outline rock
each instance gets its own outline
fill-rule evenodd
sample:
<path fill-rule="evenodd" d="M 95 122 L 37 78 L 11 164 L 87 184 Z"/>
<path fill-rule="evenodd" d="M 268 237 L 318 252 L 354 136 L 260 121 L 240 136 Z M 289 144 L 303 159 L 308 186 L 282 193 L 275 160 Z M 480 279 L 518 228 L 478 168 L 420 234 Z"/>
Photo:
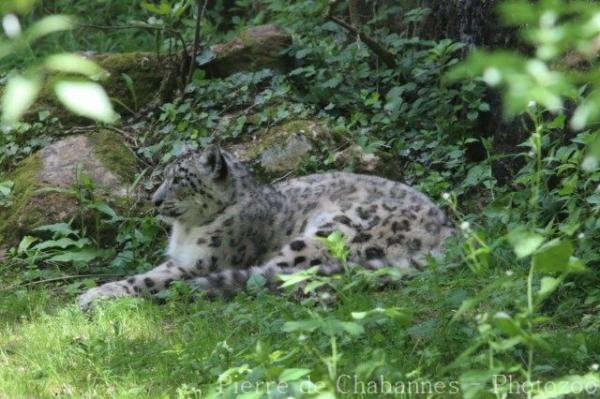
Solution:
<path fill-rule="evenodd" d="M 333 142 L 329 128 L 325 122 L 308 120 L 292 120 L 271 128 L 259 131 L 250 142 L 232 145 L 228 147 L 237 157 L 253 164 L 268 177 L 278 177 L 299 167 L 302 161 L 306 160 L 310 154 L 327 146 Z"/>
<path fill-rule="evenodd" d="M 375 154 L 366 152 L 361 146 L 355 144 L 334 154 L 334 161 L 337 168 L 346 168 L 351 165 L 354 171 L 359 173 L 366 172 L 373 172 L 377 170 L 380 165 L 380 157 Z"/>
<path fill-rule="evenodd" d="M 284 30 L 274 25 L 262 25 L 247 29 L 229 42 L 212 46 L 211 50 L 213 59 L 201 67 L 208 71 L 209 75 L 216 77 L 225 77 L 238 72 L 253 71 L 268 68 L 281 71 L 285 70 L 288 64 L 287 60 L 282 53 L 292 42 L 291 35 Z"/>
<path fill-rule="evenodd" d="M 136 159 L 117 134 L 107 130 L 101 130 L 92 134 L 67 137 L 48 146 L 22 161 L 15 170 L 8 175 L 6 179 L 14 182 L 11 205 L 7 208 L 0 208 L 0 247 L 10 245 L 33 228 L 42 225 L 55 223 L 68 220 L 78 212 L 78 204 L 75 196 L 59 192 L 43 189 L 72 187 L 82 173 L 90 177 L 98 189 L 97 195 L 109 199 L 124 199 L 127 195 L 127 187 L 134 179 L 137 169 Z"/>
<path fill-rule="evenodd" d="M 168 57 L 159 58 L 153 53 L 141 52 L 119 53 L 99 53 L 87 52 L 82 55 L 96 62 L 110 74 L 106 80 L 100 82 L 112 99 L 117 99 L 113 104 L 117 112 L 123 115 L 143 109 L 148 105 L 160 105 L 162 101 L 169 99 L 177 88 L 189 59 L 181 64 L 177 64 L 185 57 L 177 56 L 170 60 Z M 238 72 L 247 71 L 254 71 L 266 68 L 284 71 L 288 63 L 282 52 L 292 41 L 291 37 L 285 30 L 273 25 L 263 25 L 247 29 L 231 41 L 212 46 L 209 60 L 200 66 L 212 77 L 225 77 Z M 51 89 L 47 87 L 42 92 L 39 98 L 24 119 L 30 122 L 37 120 L 39 112 L 48 111 L 51 117 L 57 117 L 65 128 L 90 124 L 94 122 L 78 116 L 66 110 L 56 99 Z M 52 85 L 51 78 L 48 87 Z"/>

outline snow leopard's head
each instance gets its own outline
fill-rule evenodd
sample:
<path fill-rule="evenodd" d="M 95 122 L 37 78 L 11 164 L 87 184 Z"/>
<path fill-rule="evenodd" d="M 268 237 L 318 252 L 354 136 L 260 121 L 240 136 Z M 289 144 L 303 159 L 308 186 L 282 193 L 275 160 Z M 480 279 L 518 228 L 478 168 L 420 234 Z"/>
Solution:
<path fill-rule="evenodd" d="M 187 151 L 166 168 L 163 182 L 153 195 L 152 200 L 159 213 L 166 221 L 187 220 L 194 224 L 202 224 L 212 221 L 226 208 L 236 202 L 243 189 L 248 184 L 240 184 L 242 180 L 253 181 L 244 165 L 237 161 L 232 155 L 214 145 L 202 150 Z"/>

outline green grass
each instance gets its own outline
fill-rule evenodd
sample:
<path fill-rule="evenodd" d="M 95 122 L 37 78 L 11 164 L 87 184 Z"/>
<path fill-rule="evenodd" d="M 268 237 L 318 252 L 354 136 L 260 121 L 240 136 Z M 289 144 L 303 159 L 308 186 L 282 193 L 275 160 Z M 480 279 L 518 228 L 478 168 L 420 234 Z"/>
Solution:
<path fill-rule="evenodd" d="M 363 397 L 359 390 L 354 396 L 335 389 L 336 376 L 356 376 L 363 383 L 375 381 L 460 383 L 460 397 L 469 394 L 469 382 L 481 383 L 483 389 L 471 392 L 471 398 L 503 397 L 494 394 L 490 376 L 497 372 L 523 383 L 526 373 L 543 381 L 587 375 L 600 364 L 600 275 L 598 267 L 597 174 L 578 172 L 585 153 L 585 132 L 572 141 L 556 142 L 550 137 L 563 137 L 564 114 L 550 121 L 542 108 L 527 111 L 544 135 L 526 165 L 510 184 L 499 186 L 492 176 L 492 162 L 505 156 L 493 147 L 483 163 L 467 162 L 465 143 L 481 137 L 471 117 L 488 108 L 479 86 L 468 83 L 457 88 L 439 84 L 439 75 L 453 63 L 454 44 L 419 42 L 425 51 L 406 51 L 403 41 L 393 35 L 377 34 L 400 55 L 399 67 L 392 71 L 378 65 L 375 71 L 369 52 L 355 51 L 354 36 L 344 41 L 306 12 L 308 0 L 280 8 L 283 27 L 301 25 L 290 53 L 309 67 L 272 80 L 270 74 L 243 74 L 227 80 L 200 80 L 196 94 L 179 103 L 166 104 L 144 147 L 146 160 L 158 159 L 183 140 L 198 140 L 198 132 L 213 131 L 212 122 L 230 109 L 251 109 L 258 98 L 272 98 L 243 124 L 219 133 L 224 140 L 297 118 L 304 119 L 329 103 L 325 111 L 345 140 L 375 147 L 381 142 L 384 155 L 407 164 L 391 163 L 390 176 L 418 186 L 438 201 L 443 192 L 452 192 L 455 221 L 477 226 L 449 251 L 463 257 L 448 256 L 457 267 L 433 266 L 398 288 L 379 290 L 366 287 L 355 274 L 345 275 L 336 287 L 342 289 L 356 283 L 331 305 L 324 306 L 285 295 L 241 295 L 230 301 L 193 300 L 174 289 L 163 303 L 141 298 L 107 301 L 87 315 L 76 307 L 76 295 L 90 279 L 44 284 L 41 279 L 99 271 L 87 264 L 65 265 L 56 271 L 33 249 L 0 265 L 0 398 L 93 397 L 209 397 L 219 388 L 218 379 L 230 376 L 237 384 L 275 382 L 292 373 L 325 385 L 323 390 L 341 397 Z M 73 50 L 105 52 L 155 50 L 152 32 L 136 30 L 94 29 L 80 26 L 74 31 L 57 34 L 35 43 L 34 49 L 0 61 L 0 75 L 41 61 L 46 54 Z M 572 241 L 576 256 L 585 261 L 588 271 L 580 274 L 542 273 L 531 278 L 530 297 L 537 295 L 542 277 L 566 279 L 530 312 L 527 299 L 529 259 L 517 259 L 505 240 L 507 234 L 522 227 L 549 240 Z M 160 230 L 150 217 L 125 216 L 125 222 L 102 220 L 116 233 L 95 246 L 117 250 L 122 257 L 102 266 L 102 272 L 116 273 L 147 268 L 160 250 Z M 39 7 L 23 21 L 25 26 L 47 14 L 62 12 L 78 16 L 81 24 L 124 25 L 149 17 L 136 2 L 107 0 L 91 14 L 87 3 L 58 0 Z M 54 136 L 54 126 L 40 124 L 23 133 L 14 132 L 5 136 L 21 158 Z M 289 322 L 321 321 L 326 328 L 341 322 L 355 331 L 329 336 L 321 330 L 288 333 Z M 351 313 L 398 308 L 401 317 L 358 322 Z M 315 170 L 324 168 L 326 159 L 315 158 Z M 13 167 L 2 166 L 0 180 Z M 224 397 L 236 397 L 231 385 Z M 394 89 L 407 90 L 402 99 Z M 408 394 L 398 397 L 425 397 Z"/>
<path fill-rule="evenodd" d="M 242 294 L 230 302 L 198 300 L 191 302 L 179 296 L 162 304 L 145 299 L 123 299 L 105 302 L 89 314 L 82 313 L 75 304 L 75 296 L 60 293 L 61 286 L 50 286 L 4 290 L 0 296 L 0 397 L 188 397 L 198 390 L 204 393 L 215 387 L 219 375 L 231 368 L 246 365 L 253 371 L 245 377 L 251 380 L 275 381 L 284 368 L 308 368 L 312 381 L 326 380 L 327 370 L 317 354 L 326 355 L 329 350 L 329 338 L 314 332 L 299 341 L 299 334 L 282 332 L 284 322 L 309 319 L 309 312 L 317 312 L 321 317 L 351 320 L 351 312 L 367 311 L 376 307 L 398 307 L 411 310 L 412 321 L 387 320 L 367 325 L 364 333 L 358 337 L 342 336 L 337 345 L 341 355 L 337 375 L 366 375 L 365 379 L 382 374 L 390 381 L 457 381 L 463 364 L 452 365 L 478 332 L 473 324 L 461 321 L 449 323 L 464 299 L 475 294 L 492 279 L 500 281 L 505 278 L 499 272 L 477 277 L 468 270 L 437 268 L 406 282 L 405 287 L 384 290 L 360 289 L 349 292 L 329 309 L 304 305 L 289 297 L 263 293 L 253 296 Z M 553 375 L 594 362 L 593 351 L 600 349 L 600 340 L 594 332 L 572 330 L 572 326 L 555 323 L 547 328 L 549 342 L 560 342 L 560 347 L 539 355 L 540 364 L 550 366 Z M 491 296 L 490 306 L 496 308 L 509 305 L 519 295 L 517 286 L 504 292 L 498 291 Z M 373 373 L 366 373 L 363 368 L 382 359 L 380 367 L 373 366 Z"/>

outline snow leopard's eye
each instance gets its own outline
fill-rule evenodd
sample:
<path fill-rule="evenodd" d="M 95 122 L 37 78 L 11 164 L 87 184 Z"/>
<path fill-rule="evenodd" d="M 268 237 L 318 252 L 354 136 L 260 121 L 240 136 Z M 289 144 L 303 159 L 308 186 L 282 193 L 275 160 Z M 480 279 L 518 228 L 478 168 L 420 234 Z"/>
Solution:
<path fill-rule="evenodd" d="M 171 164 L 167 166 L 166 166 L 163 172 L 163 177 L 165 180 L 168 179 L 172 179 L 176 174 L 177 166 L 179 166 L 175 164 Z"/>

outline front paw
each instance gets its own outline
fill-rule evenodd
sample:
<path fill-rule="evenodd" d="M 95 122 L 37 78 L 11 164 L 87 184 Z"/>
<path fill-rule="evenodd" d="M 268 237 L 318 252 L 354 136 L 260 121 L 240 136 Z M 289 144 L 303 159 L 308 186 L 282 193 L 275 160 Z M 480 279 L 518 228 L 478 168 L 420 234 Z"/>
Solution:
<path fill-rule="evenodd" d="M 79 296 L 78 302 L 81 309 L 85 311 L 90 309 L 94 302 L 100 299 L 104 299 L 111 298 L 129 295 L 124 288 L 115 283 L 108 283 L 101 286 L 90 289 L 83 294 Z"/>

